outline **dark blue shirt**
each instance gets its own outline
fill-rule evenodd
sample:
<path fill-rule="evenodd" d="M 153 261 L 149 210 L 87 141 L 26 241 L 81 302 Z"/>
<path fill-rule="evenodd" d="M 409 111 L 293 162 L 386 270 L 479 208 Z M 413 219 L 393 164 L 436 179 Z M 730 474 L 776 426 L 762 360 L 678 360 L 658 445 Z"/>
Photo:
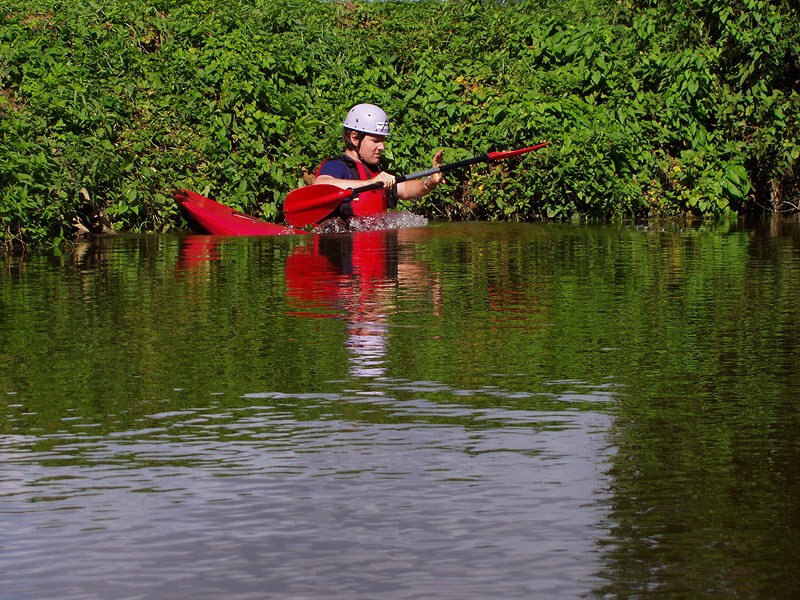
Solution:
<path fill-rule="evenodd" d="M 358 179 L 357 170 L 354 177 L 352 169 L 345 161 L 339 158 L 327 160 L 321 166 L 317 175 L 325 175 L 340 179 L 344 179 L 349 180 L 354 179 Z"/>
<path fill-rule="evenodd" d="M 346 155 L 326 160 L 320 167 L 316 176 L 327 175 L 338 179 L 351 180 L 360 180 L 358 169 L 354 160 Z M 396 186 L 387 191 L 387 203 L 389 208 L 396 208 L 398 200 L 397 189 Z M 352 214 L 349 202 L 340 206 L 340 214 L 347 216 Z M 377 165 L 371 168 L 380 171 L 381 167 Z"/>

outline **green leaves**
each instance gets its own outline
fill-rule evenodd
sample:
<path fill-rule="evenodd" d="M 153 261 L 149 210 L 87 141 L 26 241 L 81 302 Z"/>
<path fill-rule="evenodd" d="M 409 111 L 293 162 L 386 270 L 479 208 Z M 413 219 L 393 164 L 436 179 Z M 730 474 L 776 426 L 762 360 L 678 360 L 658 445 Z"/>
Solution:
<path fill-rule="evenodd" d="M 796 9 L 763 0 L 671 0 L 650 8 L 651 2 L 422 2 L 198 1 L 55 3 L 51 0 L 8 0 L 0 19 L 0 237 L 39 242 L 65 235 L 70 217 L 103 208 L 119 229 L 160 231 L 185 225 L 169 197 L 177 186 L 201 190 L 256 215 L 277 218 L 285 195 L 327 156 L 341 153 L 341 123 L 347 108 L 360 101 L 376 102 L 387 109 L 394 127 L 387 154 L 389 170 L 404 174 L 427 166 L 434 151 L 445 146 L 447 161 L 550 139 L 549 149 L 496 167 L 478 167 L 452 176 L 437 192 L 407 207 L 432 217 L 517 219 L 632 218 L 685 214 L 710 215 L 772 203 L 778 210 L 800 186 L 800 102 L 796 87 L 800 35 Z M 90 202 L 77 192 L 87 189 Z"/>

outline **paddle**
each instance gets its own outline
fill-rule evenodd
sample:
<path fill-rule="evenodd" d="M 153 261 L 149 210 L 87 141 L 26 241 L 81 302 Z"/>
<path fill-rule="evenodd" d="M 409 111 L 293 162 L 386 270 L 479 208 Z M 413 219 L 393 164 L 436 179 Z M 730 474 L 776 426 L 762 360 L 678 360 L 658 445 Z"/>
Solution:
<path fill-rule="evenodd" d="M 289 193 L 284 201 L 284 214 L 287 222 L 293 226 L 304 226 L 319 222 L 327 217 L 342 203 L 353 199 L 363 192 L 383 187 L 382 181 L 360 187 L 343 189 L 329 184 L 316 184 L 299 188 Z M 396 183 L 428 176 L 436 173 L 449 171 L 481 162 L 490 162 L 502 160 L 540 149 L 547 146 L 550 142 L 544 142 L 539 144 L 519 149 L 501 152 L 493 152 L 405 175 L 396 177 Z"/>

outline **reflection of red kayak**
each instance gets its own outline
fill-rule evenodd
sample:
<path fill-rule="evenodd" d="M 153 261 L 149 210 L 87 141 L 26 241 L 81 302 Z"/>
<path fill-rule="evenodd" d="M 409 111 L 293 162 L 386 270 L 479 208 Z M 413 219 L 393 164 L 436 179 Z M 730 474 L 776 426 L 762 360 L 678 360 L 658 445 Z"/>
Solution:
<path fill-rule="evenodd" d="M 307 234 L 303 230 L 263 221 L 235 210 L 194 192 L 186 190 L 175 190 L 174 195 L 175 199 L 194 220 L 201 227 L 210 234 L 219 235 L 246 236 L 265 236 L 295 234 Z"/>
<path fill-rule="evenodd" d="M 358 314 L 360 308 L 374 301 L 375 295 L 384 287 L 397 278 L 398 249 L 398 230 L 357 232 L 349 234 L 315 236 L 313 245 L 297 245 L 286 261 L 285 278 L 287 286 L 286 296 L 299 315 L 318 317 L 336 316 L 341 309 L 351 314 Z"/>
<path fill-rule="evenodd" d="M 180 269 L 189 269 L 199 265 L 204 265 L 219 260 L 220 256 L 218 247 L 219 241 L 212 236 L 200 235 L 192 235 L 181 238 L 180 251 L 180 255 L 178 265 Z"/>

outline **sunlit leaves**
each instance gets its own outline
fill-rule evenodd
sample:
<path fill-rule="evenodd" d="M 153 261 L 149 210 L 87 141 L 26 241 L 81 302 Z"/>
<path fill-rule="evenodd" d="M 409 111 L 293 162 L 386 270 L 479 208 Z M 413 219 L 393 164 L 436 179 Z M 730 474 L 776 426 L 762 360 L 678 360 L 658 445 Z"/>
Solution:
<path fill-rule="evenodd" d="M 397 174 L 427 167 L 434 152 L 443 146 L 446 161 L 549 139 L 549 149 L 501 165 L 452 174 L 436 193 L 406 207 L 434 217 L 522 219 L 631 218 L 684 214 L 709 215 L 766 204 L 778 208 L 799 187 L 798 10 L 762 0 L 698 0 L 595 2 L 350 2 L 219 0 L 56 4 L 49 0 L 10 0 L 0 15 L 0 235 L 42 240 L 67 234 L 69 216 L 104 208 L 120 229 L 161 230 L 185 224 L 170 198 L 173 187 L 195 188 L 262 217 L 279 218 L 283 197 L 324 158 L 341 152 L 341 123 L 346 109 L 360 101 L 376 102 L 387 110 L 394 126 L 385 166 Z M 30 202 L 53 207 L 49 212 L 31 209 Z M 90 203 L 77 191 L 88 189 Z"/>

